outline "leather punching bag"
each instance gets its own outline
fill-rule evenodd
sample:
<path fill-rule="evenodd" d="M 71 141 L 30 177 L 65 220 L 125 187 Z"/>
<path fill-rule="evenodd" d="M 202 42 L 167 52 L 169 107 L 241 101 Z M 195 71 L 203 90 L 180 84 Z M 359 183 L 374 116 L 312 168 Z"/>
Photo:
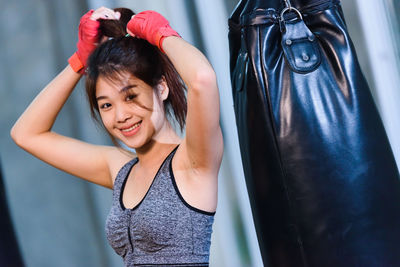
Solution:
<path fill-rule="evenodd" d="M 229 33 L 231 64 L 231 76 L 235 111 L 244 171 L 263 260 L 266 266 L 337 267 L 400 266 L 400 186 L 399 173 L 384 128 L 357 60 L 345 23 L 339 0 L 271 0 L 241 0 L 229 20 Z"/>

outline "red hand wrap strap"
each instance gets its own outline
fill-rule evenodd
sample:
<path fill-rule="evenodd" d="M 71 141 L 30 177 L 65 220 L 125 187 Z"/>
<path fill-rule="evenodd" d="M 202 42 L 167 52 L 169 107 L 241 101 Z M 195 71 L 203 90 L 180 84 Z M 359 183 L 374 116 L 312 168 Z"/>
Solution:
<path fill-rule="evenodd" d="M 166 19 L 160 14 L 154 11 L 144 11 L 139 13 L 132 18 L 127 25 L 127 27 L 134 35 L 138 37 L 146 40 L 150 43 L 158 47 L 162 52 L 162 43 L 165 38 L 169 36 L 174 36 L 181 37 L 178 33 L 170 27 L 168 20 Z"/>
<path fill-rule="evenodd" d="M 68 59 L 68 62 L 71 67 L 75 72 L 80 73 L 84 68 L 84 66 L 78 56 L 76 52 Z"/>
<path fill-rule="evenodd" d="M 90 10 L 81 18 L 79 26 L 79 31 L 77 47 L 77 51 L 68 61 L 74 71 L 83 74 L 87 65 L 87 60 L 92 52 L 96 48 L 100 34 L 98 28 L 99 30 L 100 23 L 99 21 L 91 20 L 90 18 L 94 10 Z"/>

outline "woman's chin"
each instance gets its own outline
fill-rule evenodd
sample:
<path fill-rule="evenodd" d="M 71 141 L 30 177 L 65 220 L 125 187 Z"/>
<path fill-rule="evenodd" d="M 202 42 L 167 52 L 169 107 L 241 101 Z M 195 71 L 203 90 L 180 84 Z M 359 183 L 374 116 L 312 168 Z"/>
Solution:
<path fill-rule="evenodd" d="M 141 149 L 145 148 L 148 144 L 149 142 L 140 138 L 120 138 L 119 140 L 126 146 L 130 148 L 131 149 L 138 150 L 136 149 Z"/>

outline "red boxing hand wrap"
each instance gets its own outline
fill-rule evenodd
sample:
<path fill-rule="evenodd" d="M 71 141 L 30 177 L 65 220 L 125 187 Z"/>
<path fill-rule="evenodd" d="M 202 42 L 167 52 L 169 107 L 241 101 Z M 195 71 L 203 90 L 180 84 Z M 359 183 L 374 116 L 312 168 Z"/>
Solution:
<path fill-rule="evenodd" d="M 144 11 L 139 13 L 132 18 L 127 25 L 128 30 L 138 37 L 146 40 L 150 43 L 156 46 L 163 52 L 162 45 L 163 40 L 167 37 L 171 36 L 175 36 L 180 37 L 178 33 L 170 27 L 168 20 L 166 19 L 160 14 L 154 11 Z"/>
<path fill-rule="evenodd" d="M 76 52 L 68 59 L 68 62 L 71 67 L 74 71 L 74 72 L 81 73 L 80 71 L 84 71 L 84 67 L 85 67 L 82 63 L 78 56 Z"/>
<path fill-rule="evenodd" d="M 92 52 L 96 48 L 100 34 L 99 31 L 100 22 L 95 20 L 91 20 L 90 18 L 94 10 L 90 10 L 81 18 L 79 26 L 79 31 L 77 47 L 77 51 L 68 61 L 74 71 L 83 74 L 87 65 L 87 60 Z M 80 61 L 80 65 L 78 61 Z"/>

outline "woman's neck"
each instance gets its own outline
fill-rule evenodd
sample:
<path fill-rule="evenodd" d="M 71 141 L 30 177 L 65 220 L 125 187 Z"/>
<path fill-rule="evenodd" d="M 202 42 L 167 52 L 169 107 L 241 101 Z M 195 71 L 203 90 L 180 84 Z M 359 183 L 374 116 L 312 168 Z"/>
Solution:
<path fill-rule="evenodd" d="M 139 148 L 135 149 L 140 165 L 145 168 L 153 166 L 166 158 L 171 151 L 179 144 L 180 144 L 181 140 L 172 127 L 169 122 L 168 122 L 157 135 L 158 136 L 153 136 L 152 140 L 147 143 L 143 146 Z"/>

